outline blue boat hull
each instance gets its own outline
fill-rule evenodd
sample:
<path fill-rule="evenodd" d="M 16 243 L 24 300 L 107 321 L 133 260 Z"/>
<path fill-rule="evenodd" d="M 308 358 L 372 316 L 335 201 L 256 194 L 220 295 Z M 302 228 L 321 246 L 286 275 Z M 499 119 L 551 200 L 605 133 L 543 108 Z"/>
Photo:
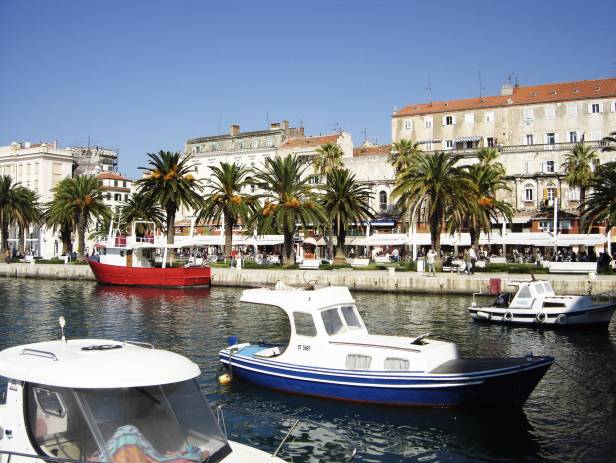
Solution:
<path fill-rule="evenodd" d="M 530 359 L 502 359 L 507 364 L 500 368 L 481 371 L 465 371 L 461 373 L 426 373 L 388 374 L 384 372 L 354 372 L 293 366 L 265 360 L 258 360 L 234 354 L 231 360 L 226 352 L 220 351 L 220 361 L 231 370 L 234 376 L 261 386 L 287 392 L 324 398 L 393 406 L 442 407 L 489 406 L 521 407 L 553 361 L 553 357 L 534 357 Z M 453 364 L 450 370 L 455 371 L 457 367 Z"/>

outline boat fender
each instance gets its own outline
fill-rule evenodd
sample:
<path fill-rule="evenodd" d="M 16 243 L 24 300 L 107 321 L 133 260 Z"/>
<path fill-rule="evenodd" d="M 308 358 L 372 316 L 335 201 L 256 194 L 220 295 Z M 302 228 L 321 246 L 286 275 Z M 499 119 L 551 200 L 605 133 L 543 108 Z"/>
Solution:
<path fill-rule="evenodd" d="M 228 373 L 224 373 L 218 377 L 218 382 L 222 385 L 226 385 L 231 383 L 232 379 L 232 375 Z"/>
<path fill-rule="evenodd" d="M 568 320 L 566 314 L 561 314 L 556 318 L 555 322 L 560 325 L 566 325 Z"/>
<path fill-rule="evenodd" d="M 486 312 L 482 311 L 477 311 L 476 314 L 477 318 L 481 318 L 483 319 L 490 320 L 491 318 L 491 313 Z"/>
<path fill-rule="evenodd" d="M 512 321 L 513 319 L 513 315 L 511 311 L 506 311 L 503 316 L 503 320 L 506 321 Z"/>
<path fill-rule="evenodd" d="M 547 314 L 544 312 L 539 312 L 536 316 L 536 321 L 539 323 L 544 323 L 547 319 Z"/>

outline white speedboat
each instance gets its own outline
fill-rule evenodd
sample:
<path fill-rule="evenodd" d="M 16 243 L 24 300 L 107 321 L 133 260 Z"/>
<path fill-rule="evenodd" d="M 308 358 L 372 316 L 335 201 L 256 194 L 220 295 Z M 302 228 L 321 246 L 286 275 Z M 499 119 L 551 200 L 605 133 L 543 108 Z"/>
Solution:
<path fill-rule="evenodd" d="M 613 314 L 616 309 L 616 302 L 608 299 L 596 303 L 590 296 L 556 295 L 549 281 L 539 280 L 531 281 L 508 281 L 509 286 L 517 287 L 517 291 L 501 293 L 492 304 L 485 306 L 478 306 L 473 297 L 473 304 L 468 309 L 474 321 L 535 326 L 607 328 Z"/>
<path fill-rule="evenodd" d="M 96 339 L 78 339 L 35 343 L 8 348 L 0 352 L 0 375 L 8 379 L 6 403 L 0 406 L 0 463 L 33 463 L 37 461 L 62 462 L 151 463 L 209 463 L 284 462 L 280 458 L 240 443 L 227 440 L 195 379 L 201 374 L 198 365 L 181 355 L 142 344 Z"/>
<path fill-rule="evenodd" d="M 330 287 L 316 290 L 272 289 L 258 289 L 244 290 L 241 302 L 279 307 L 284 311 L 290 322 L 291 334 L 287 344 L 274 346 L 261 343 L 238 343 L 234 335 L 230 337 L 229 346 L 219 352 L 220 362 L 230 370 L 232 375 L 260 385 L 284 391 L 334 399 L 398 406 L 522 406 L 527 398 L 553 362 L 553 357 L 528 355 L 516 358 L 460 358 L 455 344 L 428 338 L 428 334 L 415 337 L 387 336 L 369 334 L 347 287 Z"/>

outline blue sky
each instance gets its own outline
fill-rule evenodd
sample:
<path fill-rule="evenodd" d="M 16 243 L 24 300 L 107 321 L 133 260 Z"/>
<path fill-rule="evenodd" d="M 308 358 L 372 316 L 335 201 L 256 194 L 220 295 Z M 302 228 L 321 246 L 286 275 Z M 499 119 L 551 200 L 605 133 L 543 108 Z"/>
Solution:
<path fill-rule="evenodd" d="M 0 146 L 15 141 L 59 141 L 62 146 L 91 142 L 120 150 L 120 171 L 134 178 L 149 152 L 181 149 L 186 138 L 226 133 L 231 123 L 240 123 L 242 130 L 263 129 L 269 121 L 289 120 L 294 127 L 302 121 L 308 134 L 328 133 L 339 127 L 351 133 L 356 146 L 364 140 L 363 129 L 372 141 L 391 142 L 390 116 L 394 107 L 428 100 L 427 83 L 430 78 L 433 100 L 478 96 L 480 70 L 485 94 L 497 94 L 508 75 L 514 71 L 522 85 L 616 76 L 615 1 L 438 1 L 424 2 L 402 1 L 254 2 L 158 1 L 0 0 Z"/>

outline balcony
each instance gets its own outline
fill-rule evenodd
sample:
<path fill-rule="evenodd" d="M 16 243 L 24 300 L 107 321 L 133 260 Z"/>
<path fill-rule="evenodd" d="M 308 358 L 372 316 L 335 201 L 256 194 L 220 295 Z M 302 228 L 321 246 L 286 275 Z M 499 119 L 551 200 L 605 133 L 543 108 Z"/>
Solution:
<path fill-rule="evenodd" d="M 598 140 L 599 141 L 588 141 L 575 143 L 569 142 L 564 143 L 544 144 L 522 145 L 508 145 L 506 146 L 500 145 L 496 147 L 500 153 L 513 153 L 534 151 L 535 152 L 558 151 L 571 151 L 575 146 L 579 144 L 599 150 L 610 145 L 609 143 Z M 466 149 L 460 149 L 438 150 L 426 151 L 426 153 L 435 153 L 443 151 L 453 154 L 465 157 L 474 157 L 481 148 L 477 147 L 478 148 Z"/>

